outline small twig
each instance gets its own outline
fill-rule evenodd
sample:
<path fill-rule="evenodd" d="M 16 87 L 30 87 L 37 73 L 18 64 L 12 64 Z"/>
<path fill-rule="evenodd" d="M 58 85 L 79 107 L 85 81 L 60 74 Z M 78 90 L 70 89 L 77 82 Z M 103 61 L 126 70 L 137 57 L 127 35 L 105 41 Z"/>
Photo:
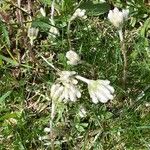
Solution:
<path fill-rule="evenodd" d="M 10 1 L 11 2 L 8 1 L 6 2 L 12 5 L 18 9 L 24 12 L 29 15 L 31 14 L 29 13 L 24 9 L 16 5 L 12 2 Z"/>
<path fill-rule="evenodd" d="M 39 54 L 42 59 L 51 67 L 56 71 L 59 72 L 61 71 L 57 68 L 44 57 L 43 56 Z"/>
<path fill-rule="evenodd" d="M 22 13 L 20 9 L 19 9 L 16 11 L 16 15 L 19 23 L 22 25 Z M 21 8 L 21 0 L 17 0 L 17 4 L 19 8 Z"/>
<path fill-rule="evenodd" d="M 10 51 L 7 47 L 6 45 L 6 49 L 8 53 L 13 60 L 18 63 L 18 62 L 14 57 Z"/>

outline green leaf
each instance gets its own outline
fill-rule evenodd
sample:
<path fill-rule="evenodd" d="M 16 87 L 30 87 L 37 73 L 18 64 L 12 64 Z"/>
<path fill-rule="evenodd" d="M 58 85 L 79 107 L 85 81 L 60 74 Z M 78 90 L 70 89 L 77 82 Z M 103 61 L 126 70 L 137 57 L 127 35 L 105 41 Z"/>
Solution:
<path fill-rule="evenodd" d="M 144 23 L 144 24 L 141 29 L 140 33 L 142 37 L 146 37 L 146 32 L 147 34 L 148 29 L 150 29 L 150 18 L 148 18 Z"/>
<path fill-rule="evenodd" d="M 85 130 L 83 126 L 82 128 L 82 126 L 77 124 L 76 126 L 75 126 L 78 131 L 80 132 L 84 132 Z"/>
<path fill-rule="evenodd" d="M 36 18 L 34 21 L 33 19 L 32 26 L 33 27 L 41 29 L 40 30 L 40 31 L 44 31 L 45 32 L 49 31 L 49 30 L 52 25 L 50 23 L 49 18 L 45 17 L 40 17 L 42 18 Z"/>
<path fill-rule="evenodd" d="M 49 0 L 40 0 L 40 2 L 44 4 L 45 5 L 51 6 L 49 5 L 51 5 L 51 1 Z"/>
<path fill-rule="evenodd" d="M 0 43 L 5 44 L 10 47 L 9 33 L 7 29 L 7 27 L 0 19 L 0 34 L 1 38 L 0 39 Z"/>
<path fill-rule="evenodd" d="M 1 117 L 0 116 L 0 121 L 3 121 L 10 118 L 16 118 L 18 115 L 19 114 L 15 112 L 13 113 L 7 113 Z"/>
<path fill-rule="evenodd" d="M 0 55 L 0 59 L 1 59 L 13 65 L 14 66 L 18 66 L 20 64 L 18 62 L 10 58 L 8 58 L 2 55 Z"/>
<path fill-rule="evenodd" d="M 5 101 L 6 98 L 10 95 L 12 91 L 10 91 L 6 92 L 3 96 L 0 97 L 0 104 L 4 101 Z"/>
<path fill-rule="evenodd" d="M 89 1 L 82 3 L 80 6 L 81 9 L 85 9 L 88 15 L 91 16 L 96 16 L 101 15 L 109 11 L 110 7 L 109 4 L 105 3 L 98 3 L 94 4 L 93 2 Z"/>

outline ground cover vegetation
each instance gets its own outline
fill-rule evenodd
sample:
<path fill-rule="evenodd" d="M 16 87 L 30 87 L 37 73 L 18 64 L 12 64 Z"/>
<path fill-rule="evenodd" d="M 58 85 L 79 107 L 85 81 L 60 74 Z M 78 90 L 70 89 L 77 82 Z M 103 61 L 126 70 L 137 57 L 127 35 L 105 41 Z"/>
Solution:
<path fill-rule="evenodd" d="M 132 0 L 128 1 L 120 0 L 50 0 L 28 0 L 24 1 L 18 0 L 0 0 L 0 150 L 47 150 L 52 149 L 57 150 L 125 150 L 145 150 L 150 149 L 150 46 L 150 2 L 145 0 Z"/>

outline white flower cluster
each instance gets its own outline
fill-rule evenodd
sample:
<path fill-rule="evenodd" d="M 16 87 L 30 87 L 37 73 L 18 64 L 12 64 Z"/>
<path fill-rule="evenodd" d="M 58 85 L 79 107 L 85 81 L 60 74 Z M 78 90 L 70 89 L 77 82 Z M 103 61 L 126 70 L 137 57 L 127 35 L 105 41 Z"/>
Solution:
<path fill-rule="evenodd" d="M 85 15 L 86 11 L 87 10 L 83 9 L 78 8 L 78 10 L 77 8 L 70 20 L 72 21 L 73 20 L 78 17 L 84 19 L 86 19 L 88 17 Z"/>
<path fill-rule="evenodd" d="M 90 80 L 90 82 L 88 84 L 88 88 L 90 96 L 92 99 L 93 103 L 97 104 L 99 101 L 103 103 L 105 103 L 109 101 L 107 100 L 111 100 L 115 97 L 113 95 L 114 91 L 114 88 L 108 84 L 110 84 L 110 81 L 106 80 Z"/>
<path fill-rule="evenodd" d="M 78 54 L 74 51 L 72 50 L 68 51 L 66 54 L 66 58 L 68 59 L 67 64 L 72 65 L 76 65 L 80 62 L 80 58 Z"/>
<path fill-rule="evenodd" d="M 73 71 L 62 71 L 60 74 L 60 78 L 57 79 L 57 81 L 58 83 L 52 85 L 51 90 L 51 97 L 53 100 L 57 100 L 61 102 L 62 101 L 66 102 L 69 101 L 76 102 L 74 101 L 78 100 L 76 99 L 81 97 L 81 94 L 79 90 L 76 85 L 78 82 L 73 76 L 77 73 Z"/>
<path fill-rule="evenodd" d="M 129 10 L 124 10 L 124 9 L 121 11 L 119 11 L 119 9 L 115 7 L 114 10 L 110 10 L 108 16 L 108 18 L 113 25 L 118 28 L 122 28 L 122 27 L 124 23 L 124 20 L 125 22 L 128 18 Z"/>
<path fill-rule="evenodd" d="M 111 86 L 110 85 L 110 81 L 106 80 L 90 80 L 80 76 L 76 75 L 76 72 L 72 71 L 63 71 L 59 73 L 60 77 L 57 79 L 57 83 L 53 84 L 51 88 L 51 97 L 53 100 L 64 101 L 64 102 L 71 101 L 76 102 L 74 101 L 78 100 L 76 99 L 81 97 L 81 93 L 77 86 L 78 81 L 75 79 L 78 79 L 88 84 L 88 87 L 89 93 L 93 103 L 97 104 L 98 102 L 105 103 L 109 101 L 107 100 L 111 100 L 115 97 L 113 96 L 114 92 L 114 88 Z"/>

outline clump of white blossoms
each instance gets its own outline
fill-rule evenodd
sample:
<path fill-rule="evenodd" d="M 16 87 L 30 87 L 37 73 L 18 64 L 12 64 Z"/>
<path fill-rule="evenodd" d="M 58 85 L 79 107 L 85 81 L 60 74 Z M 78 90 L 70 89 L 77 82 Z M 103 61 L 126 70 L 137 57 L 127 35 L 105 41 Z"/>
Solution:
<path fill-rule="evenodd" d="M 124 10 L 120 11 L 119 10 L 119 9 L 115 7 L 114 10 L 110 10 L 108 16 L 108 18 L 113 25 L 118 28 L 122 28 L 122 27 L 124 23 L 124 20 L 125 22 L 128 18 L 129 10 L 122 9 Z"/>
<path fill-rule="evenodd" d="M 97 104 L 99 102 L 105 103 L 114 98 L 113 94 L 114 92 L 114 88 L 108 84 L 110 84 L 110 81 L 106 80 L 91 80 L 88 84 L 88 88 L 90 96 L 92 99 L 93 103 Z"/>
<path fill-rule="evenodd" d="M 78 75 L 77 76 L 75 71 L 61 71 L 59 74 L 60 77 L 55 81 L 57 82 L 53 84 L 51 88 L 51 96 L 52 100 L 56 100 L 60 102 L 62 101 L 66 102 L 71 101 L 75 102 L 77 99 L 81 97 L 81 93 L 77 86 L 78 81 L 75 79 L 78 79 L 88 84 L 88 90 L 93 103 L 97 104 L 98 102 L 105 103 L 114 98 L 114 96 L 113 95 L 115 90 L 114 89 L 111 85 L 110 87 L 110 81 L 106 80 L 93 80 L 87 79 L 81 76 Z"/>
<path fill-rule="evenodd" d="M 108 101 L 113 99 L 114 97 L 113 95 L 115 90 L 114 89 L 111 85 L 110 87 L 110 81 L 106 80 L 90 80 L 83 77 L 77 75 L 76 78 L 88 84 L 88 90 L 93 103 L 97 104 L 99 102 L 104 103 L 108 102 Z"/>
<path fill-rule="evenodd" d="M 36 28 L 30 27 L 28 30 L 28 36 L 30 40 L 30 44 L 33 45 L 33 42 L 37 37 L 39 30 L 40 29 Z"/>
<path fill-rule="evenodd" d="M 79 64 L 80 60 L 80 58 L 78 54 L 74 51 L 73 50 L 69 50 L 66 54 L 66 58 L 68 59 L 67 64 L 71 65 L 75 65 Z"/>
<path fill-rule="evenodd" d="M 113 25 L 118 29 L 120 40 L 123 41 L 123 37 L 122 28 L 124 23 L 128 18 L 129 10 L 127 9 L 128 10 L 123 9 L 122 11 L 119 11 L 119 9 L 115 7 L 114 10 L 110 10 L 108 16 L 108 18 Z"/>
<path fill-rule="evenodd" d="M 88 17 L 85 15 L 86 11 L 85 9 L 81 9 L 80 8 L 76 9 L 76 10 L 72 16 L 70 20 L 72 21 L 73 20 L 78 17 L 84 19 L 86 19 Z"/>
<path fill-rule="evenodd" d="M 51 88 L 51 96 L 52 100 L 64 101 L 64 102 L 71 101 L 75 102 L 77 99 L 81 97 L 81 95 L 80 91 L 77 87 L 77 84 L 78 82 L 73 76 L 77 73 L 73 71 L 63 71 L 61 72 L 60 72 L 59 76 L 61 76 L 57 79 L 56 83 L 53 84 Z"/>

